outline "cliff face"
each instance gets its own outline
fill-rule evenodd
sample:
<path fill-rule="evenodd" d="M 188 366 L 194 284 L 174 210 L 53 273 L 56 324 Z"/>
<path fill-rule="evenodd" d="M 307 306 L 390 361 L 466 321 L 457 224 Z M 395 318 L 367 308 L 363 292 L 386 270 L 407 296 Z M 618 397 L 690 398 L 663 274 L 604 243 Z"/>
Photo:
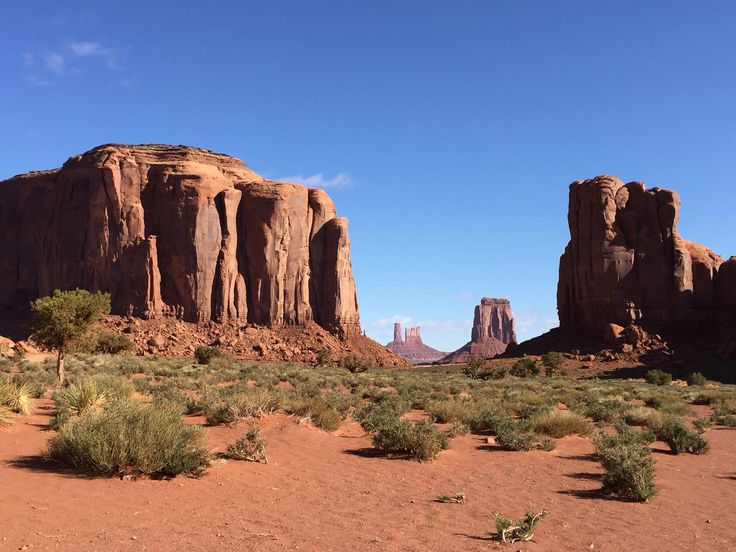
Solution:
<path fill-rule="evenodd" d="M 430 363 L 439 360 L 445 356 L 445 353 L 437 350 L 423 343 L 421 336 L 421 327 L 406 328 L 403 341 L 401 334 L 401 324 L 395 322 L 394 327 L 394 340 L 385 347 L 395 354 L 414 364 Z"/>
<path fill-rule="evenodd" d="M 676 230 L 680 209 L 680 198 L 675 192 L 657 188 L 649 190 L 640 182 L 624 183 L 614 177 L 602 176 L 589 180 L 573 182 L 570 187 L 568 220 L 571 238 L 560 261 L 560 272 L 557 296 L 561 329 L 584 329 L 600 336 L 608 323 L 624 326 L 635 323 L 676 324 L 719 320 L 729 316 L 728 311 L 735 305 L 736 259 L 726 261 L 706 247 L 682 239 Z"/>
<path fill-rule="evenodd" d="M 514 319 L 508 299 L 482 298 L 480 304 L 475 307 L 473 327 L 471 333 L 471 341 L 456 351 L 441 359 L 443 363 L 457 363 L 466 362 L 469 358 L 476 357 L 489 358 L 504 353 L 509 344 L 516 342 Z"/>
<path fill-rule="evenodd" d="M 346 219 L 337 217 L 334 205 L 324 191 L 287 183 L 266 181 L 235 158 L 191 147 L 151 145 L 139 146 L 104 145 L 68 160 L 61 169 L 18 176 L 0 183 L 0 307 L 12 307 L 59 289 L 81 288 L 112 292 L 113 313 L 151 318 L 169 314 L 189 322 L 240 321 L 270 326 L 302 324 L 313 320 L 331 332 L 346 337 L 359 334 L 360 328 Z"/>

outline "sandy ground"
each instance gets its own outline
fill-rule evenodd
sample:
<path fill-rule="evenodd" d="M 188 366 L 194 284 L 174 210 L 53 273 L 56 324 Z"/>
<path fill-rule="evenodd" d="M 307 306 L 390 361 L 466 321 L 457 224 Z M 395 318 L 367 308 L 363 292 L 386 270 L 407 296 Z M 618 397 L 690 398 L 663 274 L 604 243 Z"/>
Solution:
<path fill-rule="evenodd" d="M 555 452 L 506 452 L 487 444 L 484 436 L 456 438 L 437 462 L 422 464 L 406 460 L 375 457 L 370 452 L 370 441 L 356 423 L 346 423 L 336 434 L 329 434 L 282 415 L 273 415 L 259 422 L 268 443 L 269 465 L 233 461 L 214 465 L 202 479 L 179 478 L 168 481 L 82 478 L 57 471 L 37 459 L 51 433 L 44 431 L 51 404 L 41 401 L 38 414 L 18 418 L 14 428 L 0 432 L 0 550 L 151 551 L 260 551 L 283 550 L 322 551 L 364 550 L 371 551 L 485 551 L 489 550 L 708 551 L 736 550 L 736 430 L 713 429 L 706 434 L 713 448 L 708 456 L 670 455 L 661 442 L 654 445 L 660 495 L 648 504 L 622 503 L 598 495 L 600 467 L 591 455 L 594 449 L 588 438 L 559 439 Z M 493 530 L 493 512 L 520 515 L 528 504 L 552 511 L 539 525 L 534 542 L 506 545 L 486 539 Z M 244 426 L 207 428 L 207 436 L 213 448 L 220 450 L 248 429 Z M 438 494 L 452 494 L 464 490 L 468 501 L 461 505 L 434 502 Z"/>

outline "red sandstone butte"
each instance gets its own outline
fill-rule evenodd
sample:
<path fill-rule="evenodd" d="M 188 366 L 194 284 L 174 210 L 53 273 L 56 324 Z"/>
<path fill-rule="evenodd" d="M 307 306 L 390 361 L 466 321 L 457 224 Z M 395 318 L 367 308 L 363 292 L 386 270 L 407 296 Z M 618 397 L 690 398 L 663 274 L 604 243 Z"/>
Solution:
<path fill-rule="evenodd" d="M 335 206 L 324 191 L 290 183 L 266 181 L 236 158 L 192 147 L 159 145 L 103 145 L 67 160 L 60 169 L 25 174 L 0 182 L 0 308 L 28 305 L 28 301 L 58 289 L 84 288 L 111 292 L 113 313 L 151 319 L 167 315 L 191 322 L 249 322 L 265 326 L 300 325 L 312 321 L 343 338 L 360 335 L 359 312 L 351 264 L 347 220 L 336 216 Z"/>
<path fill-rule="evenodd" d="M 560 260 L 557 299 L 561 330 L 583 330 L 603 338 L 607 325 L 653 324 L 659 326 L 679 326 L 732 320 L 736 301 L 736 257 L 726 261 L 706 247 L 683 239 L 677 231 L 680 209 L 680 198 L 676 192 L 658 188 L 648 190 L 642 182 L 624 183 L 615 177 L 599 176 L 593 179 L 573 182 L 570 186 L 568 220 L 571 239 Z"/>
<path fill-rule="evenodd" d="M 491 358 L 505 352 L 509 344 L 516 342 L 513 313 L 512 315 L 509 299 L 487 298 L 481 298 L 481 304 L 475 307 L 474 321 L 471 336 L 471 341 L 456 351 L 444 357 L 440 362 L 444 363 L 462 363 L 473 357 Z"/>
<path fill-rule="evenodd" d="M 400 323 L 394 323 L 394 340 L 386 345 L 390 351 L 413 364 L 422 364 L 431 363 L 439 360 L 447 354 L 437 350 L 423 343 L 421 336 L 421 327 L 405 328 L 405 339 L 402 340 Z"/>

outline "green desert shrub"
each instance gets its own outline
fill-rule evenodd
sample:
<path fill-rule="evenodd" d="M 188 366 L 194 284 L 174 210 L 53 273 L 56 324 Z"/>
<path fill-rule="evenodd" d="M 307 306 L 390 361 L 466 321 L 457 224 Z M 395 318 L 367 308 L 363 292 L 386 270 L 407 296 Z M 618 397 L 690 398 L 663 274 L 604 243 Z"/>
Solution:
<path fill-rule="evenodd" d="M 29 384 L 8 379 L 0 379 L 0 407 L 5 407 L 11 411 L 18 414 L 30 414 L 33 410 L 33 404 L 32 400 L 33 394 L 31 387 Z"/>
<path fill-rule="evenodd" d="M 604 489 L 625 500 L 644 502 L 656 495 L 655 478 L 655 463 L 652 457 L 651 452 L 640 432 L 621 424 L 614 435 L 609 435 L 601 432 L 595 439 L 597 450 L 605 471 L 602 478 Z"/>
<path fill-rule="evenodd" d="M 305 401 L 295 409 L 296 413 L 311 421 L 314 426 L 329 432 L 334 431 L 338 429 L 343 420 L 343 416 L 336 410 L 322 397 L 314 397 Z"/>
<path fill-rule="evenodd" d="M 224 354 L 219 347 L 213 346 L 198 346 L 194 352 L 194 356 L 198 364 L 205 365 L 210 364 L 214 359 L 223 357 Z"/>
<path fill-rule="evenodd" d="M 468 377 L 474 379 L 486 379 L 491 374 L 486 359 L 481 357 L 473 357 L 468 360 L 463 368 L 463 373 Z"/>
<path fill-rule="evenodd" d="M 111 404 L 105 411 L 88 411 L 62 425 L 57 435 L 50 440 L 46 454 L 48 459 L 86 474 L 97 475 L 136 475 L 140 474 L 164 477 L 172 477 L 182 473 L 199 475 L 208 464 L 208 453 L 201 428 L 184 425 L 177 407 L 166 403 L 145 405 L 128 400 L 122 400 Z"/>
<path fill-rule="evenodd" d="M 365 372 L 372 368 L 373 368 L 373 363 L 368 359 L 359 355 L 353 354 L 343 356 L 339 359 L 338 366 L 341 368 L 346 369 L 351 373 L 360 373 Z"/>
<path fill-rule="evenodd" d="M 628 406 L 624 401 L 613 399 L 603 399 L 590 402 L 581 406 L 576 407 L 582 414 L 589 417 L 596 422 L 606 422 L 610 423 L 615 421 L 624 416 Z"/>
<path fill-rule="evenodd" d="M 500 405 L 486 405 L 478 408 L 467 422 L 472 431 L 479 432 L 490 432 L 494 434 L 498 434 L 498 428 L 505 424 L 509 423 L 511 420 L 507 412 L 502 409 Z"/>
<path fill-rule="evenodd" d="M 688 386 L 702 386 L 706 385 L 707 381 L 706 377 L 702 373 L 698 372 L 693 372 L 688 376 L 687 380 Z"/>
<path fill-rule="evenodd" d="M 666 443 L 674 454 L 688 453 L 695 454 L 704 454 L 708 452 L 710 448 L 709 444 L 700 434 L 688 430 L 681 420 L 677 419 L 667 419 L 658 427 L 654 429 L 657 438 Z"/>
<path fill-rule="evenodd" d="M 440 503 L 444 503 L 465 504 L 465 492 L 460 492 L 453 495 L 441 495 L 437 496 L 436 501 Z"/>
<path fill-rule="evenodd" d="M 395 395 L 387 395 L 375 403 L 369 403 L 356 411 L 353 415 L 355 419 L 359 422 L 365 431 L 369 433 L 376 431 L 378 427 L 385 425 L 388 421 L 396 419 L 409 410 L 409 404 L 400 397 Z"/>
<path fill-rule="evenodd" d="M 580 414 L 567 410 L 551 410 L 534 417 L 531 421 L 531 427 L 535 432 L 547 435 L 551 437 L 558 438 L 573 434 L 582 435 L 586 435 L 590 433 L 593 427 L 589 420 Z"/>
<path fill-rule="evenodd" d="M 377 428 L 373 441 L 375 448 L 387 454 L 406 456 L 420 462 L 436 459 L 440 452 L 448 447 L 448 439 L 446 435 L 438 430 L 430 420 L 421 420 L 413 424 L 406 420 L 396 418 L 391 420 L 387 420 Z"/>
<path fill-rule="evenodd" d="M 315 366 L 320 367 L 333 365 L 333 358 L 332 351 L 327 348 L 323 348 L 318 351 L 316 357 Z"/>
<path fill-rule="evenodd" d="M 731 428 L 736 428 L 736 416 L 731 414 L 724 414 L 714 413 L 711 418 L 714 424 L 722 425 Z"/>
<path fill-rule="evenodd" d="M 267 443 L 261 434 L 259 428 L 253 428 L 248 431 L 246 435 L 237 439 L 234 443 L 228 444 L 226 448 L 225 457 L 234 460 L 268 463 L 266 452 Z"/>
<path fill-rule="evenodd" d="M 522 358 L 514 363 L 510 371 L 510 375 L 521 378 L 535 377 L 539 375 L 540 369 L 534 360 L 530 358 Z"/>
<path fill-rule="evenodd" d="M 133 343 L 126 335 L 118 332 L 110 331 L 104 331 L 98 333 L 94 338 L 94 352 L 104 354 L 116 355 L 133 349 Z"/>
<path fill-rule="evenodd" d="M 470 433 L 470 427 L 465 423 L 461 421 L 457 421 L 452 423 L 450 427 L 447 435 L 451 438 L 466 436 Z"/>
<path fill-rule="evenodd" d="M 713 426 L 714 420 L 710 417 L 703 417 L 697 418 L 693 421 L 693 426 L 698 434 L 702 435 L 709 429 Z"/>
<path fill-rule="evenodd" d="M 518 422 L 511 420 L 506 423 L 500 424 L 496 430 L 496 441 L 503 449 L 514 451 L 526 451 L 534 449 L 540 444 L 540 437 Z"/>
<path fill-rule="evenodd" d="M 542 355 L 541 359 L 542 363 L 545 368 L 545 374 L 548 378 L 554 375 L 564 363 L 565 357 L 561 353 L 552 351 Z"/>
<path fill-rule="evenodd" d="M 646 372 L 644 377 L 646 382 L 653 385 L 661 386 L 668 385 L 672 380 L 672 375 L 659 369 L 651 369 Z"/>
<path fill-rule="evenodd" d="M 550 513 L 546 509 L 536 513 L 529 507 L 523 517 L 519 520 L 513 520 L 499 513 L 495 514 L 496 533 L 495 538 L 505 543 L 525 542 L 533 539 L 535 527 L 541 519 Z"/>

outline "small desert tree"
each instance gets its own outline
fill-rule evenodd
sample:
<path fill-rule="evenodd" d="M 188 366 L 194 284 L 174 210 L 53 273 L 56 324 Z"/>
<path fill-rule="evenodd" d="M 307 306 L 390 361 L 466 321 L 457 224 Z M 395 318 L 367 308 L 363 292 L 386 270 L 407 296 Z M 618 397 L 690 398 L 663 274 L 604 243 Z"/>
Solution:
<path fill-rule="evenodd" d="M 564 362 L 565 358 L 561 353 L 553 351 L 544 354 L 541 358 L 542 362 L 545 367 L 545 374 L 550 378 L 561 367 Z"/>
<path fill-rule="evenodd" d="M 92 326 L 111 311 L 110 294 L 98 292 L 93 294 L 85 290 L 76 289 L 69 291 L 55 290 L 52 296 L 39 298 L 31 303 L 31 307 L 34 319 L 32 338 L 44 348 L 57 350 L 57 374 L 59 383 L 63 383 L 65 378 L 64 365 L 64 356 L 72 342 L 86 334 Z"/>

